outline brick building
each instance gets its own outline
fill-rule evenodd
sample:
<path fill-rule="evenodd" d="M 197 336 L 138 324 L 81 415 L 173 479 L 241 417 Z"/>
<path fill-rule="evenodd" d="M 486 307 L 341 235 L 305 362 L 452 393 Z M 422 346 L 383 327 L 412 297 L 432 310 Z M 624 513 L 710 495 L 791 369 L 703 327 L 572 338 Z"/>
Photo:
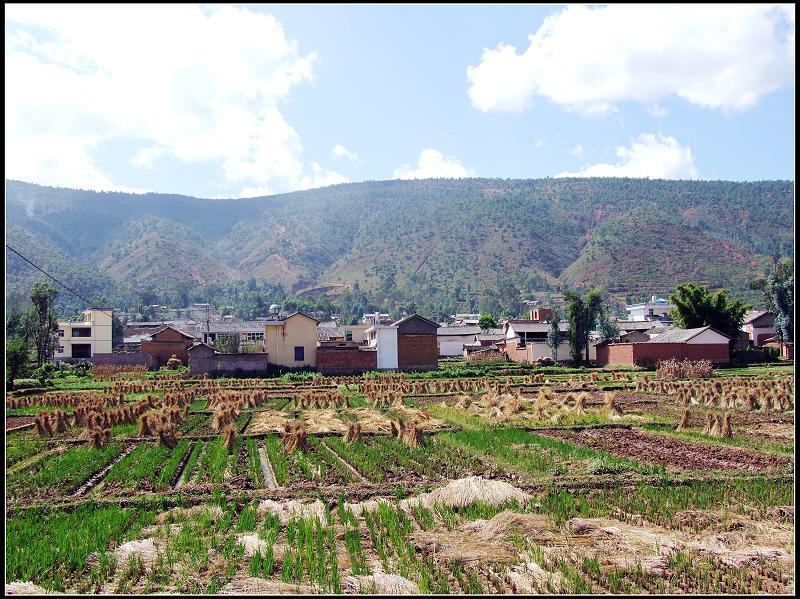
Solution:
<path fill-rule="evenodd" d="M 171 326 L 167 325 L 152 334 L 150 341 L 141 341 L 140 346 L 140 351 L 152 355 L 155 359 L 158 367 L 164 366 L 173 354 L 184 364 L 188 363 L 188 354 L 187 350 L 193 346 L 195 340 L 193 336 L 177 329 Z"/>
<path fill-rule="evenodd" d="M 268 368 L 268 354 L 263 352 L 249 353 L 228 353 L 218 352 L 212 347 L 204 343 L 199 343 L 188 349 L 188 360 L 190 373 L 200 375 L 205 374 L 212 377 L 221 376 L 266 375 Z"/>
<path fill-rule="evenodd" d="M 438 324 L 417 314 L 413 314 L 395 322 L 392 326 L 397 328 L 398 368 L 402 371 L 422 371 L 438 369 L 438 357 L 439 353 L 437 341 L 437 334 Z"/>
<path fill-rule="evenodd" d="M 350 375 L 377 370 L 377 348 L 365 347 L 354 341 L 322 341 L 318 344 L 316 358 L 318 372 L 328 375 Z"/>
<path fill-rule="evenodd" d="M 721 363 L 725 364 L 730 362 L 730 337 L 710 327 L 691 329 L 675 329 L 661 334 L 645 342 L 635 343 L 597 344 L 597 365 L 619 365 L 654 366 L 660 361 L 672 359 L 709 360 L 714 363 Z"/>

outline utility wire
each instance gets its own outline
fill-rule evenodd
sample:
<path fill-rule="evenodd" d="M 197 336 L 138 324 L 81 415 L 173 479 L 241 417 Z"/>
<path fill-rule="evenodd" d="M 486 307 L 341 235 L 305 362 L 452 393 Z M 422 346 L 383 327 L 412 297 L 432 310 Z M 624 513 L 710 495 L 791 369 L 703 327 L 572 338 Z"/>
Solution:
<path fill-rule="evenodd" d="M 107 312 L 103 310 L 92 306 L 93 302 L 91 302 L 63 283 L 35 264 L 19 252 L 6 243 L 6 248 L 13 252 L 29 264 L 63 287 L 80 299 L 87 303 L 88 307 L 95 309 L 108 315 L 113 319 L 113 314 Z"/>

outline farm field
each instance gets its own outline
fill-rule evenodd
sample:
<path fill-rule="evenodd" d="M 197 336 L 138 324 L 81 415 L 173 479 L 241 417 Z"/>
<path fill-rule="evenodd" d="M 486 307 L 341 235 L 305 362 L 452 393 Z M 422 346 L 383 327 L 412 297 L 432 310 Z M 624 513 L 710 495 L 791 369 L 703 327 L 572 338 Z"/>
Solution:
<path fill-rule="evenodd" d="M 191 379 L 187 373 L 96 372 L 90 380 L 46 389 L 22 389 L 6 396 L 6 591 L 80 593 L 526 594 L 533 593 L 725 593 L 792 594 L 794 590 L 794 379 L 791 365 L 720 370 L 707 379 L 660 379 L 653 370 L 588 370 L 446 360 L 436 372 L 335 377 L 296 373 L 269 379 Z"/>

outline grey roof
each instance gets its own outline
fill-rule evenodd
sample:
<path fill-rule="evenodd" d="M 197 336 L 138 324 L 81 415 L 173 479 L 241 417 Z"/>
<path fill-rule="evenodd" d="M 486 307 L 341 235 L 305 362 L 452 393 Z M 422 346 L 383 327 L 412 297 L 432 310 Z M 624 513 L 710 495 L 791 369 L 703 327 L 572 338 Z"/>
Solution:
<path fill-rule="evenodd" d="M 536 323 L 528 321 L 523 321 L 511 320 L 506 324 L 513 329 L 515 333 L 531 333 L 536 332 L 541 333 L 545 333 L 549 331 L 551 325 L 548 323 Z M 568 322 L 564 321 L 559 321 L 559 331 L 568 331 Z"/>
<path fill-rule="evenodd" d="M 650 330 L 652 328 L 664 324 L 658 320 L 642 321 L 620 320 L 614 322 L 618 328 L 622 331 L 628 332 L 633 330 L 646 331 Z"/>
<path fill-rule="evenodd" d="M 760 310 L 751 310 L 746 312 L 743 324 L 747 324 L 759 319 L 766 315 L 773 315 L 772 311 Z"/>
<path fill-rule="evenodd" d="M 476 326 L 449 326 L 447 327 L 440 327 L 437 331 L 437 336 L 456 335 L 463 335 L 467 336 L 474 335 L 481 333 L 481 329 Z"/>
<path fill-rule="evenodd" d="M 703 332 L 707 330 L 711 330 L 727 338 L 730 338 L 723 333 L 709 326 L 690 329 L 672 329 L 654 337 L 644 343 L 685 343 Z"/>
<path fill-rule="evenodd" d="M 123 339 L 123 343 L 139 343 L 144 340 L 150 340 L 152 333 L 144 333 L 142 334 L 136 334 L 124 337 Z"/>
<path fill-rule="evenodd" d="M 428 323 L 433 325 L 438 328 L 440 325 L 433 321 L 415 313 L 398 320 L 391 325 L 394 326 L 398 326 L 414 318 L 420 319 Z"/>
<path fill-rule="evenodd" d="M 493 341 L 500 340 L 505 338 L 505 334 L 501 332 L 502 333 L 498 333 L 480 334 L 476 335 L 476 341 Z"/>

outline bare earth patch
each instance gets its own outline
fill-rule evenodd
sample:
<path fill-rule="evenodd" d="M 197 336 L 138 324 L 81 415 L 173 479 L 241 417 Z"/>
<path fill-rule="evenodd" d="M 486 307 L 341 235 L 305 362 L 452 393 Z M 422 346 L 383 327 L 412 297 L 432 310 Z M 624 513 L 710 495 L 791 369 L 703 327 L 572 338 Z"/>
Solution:
<path fill-rule="evenodd" d="M 631 458 L 647 463 L 656 463 L 665 465 L 670 471 L 691 470 L 741 470 L 757 472 L 772 468 L 780 468 L 789 464 L 788 458 L 747 451 L 739 448 L 719 445 L 689 442 L 669 436 L 652 434 L 633 429 L 603 428 L 577 431 L 565 430 L 553 430 L 539 433 L 543 436 L 566 441 L 581 446 L 605 450 L 618 457 Z"/>

